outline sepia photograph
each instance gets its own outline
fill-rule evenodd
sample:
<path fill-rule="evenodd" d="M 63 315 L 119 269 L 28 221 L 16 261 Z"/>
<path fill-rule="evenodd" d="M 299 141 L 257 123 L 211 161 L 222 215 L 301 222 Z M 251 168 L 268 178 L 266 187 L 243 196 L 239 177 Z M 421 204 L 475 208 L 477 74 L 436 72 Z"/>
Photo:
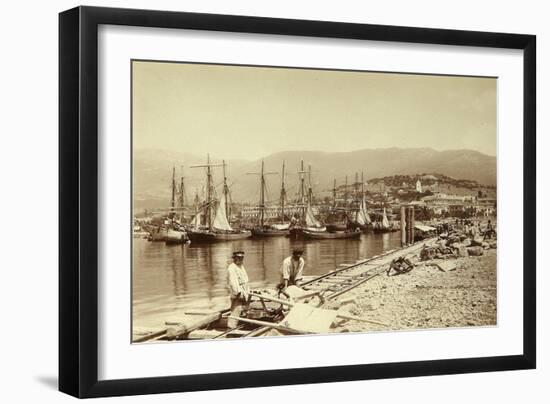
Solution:
<path fill-rule="evenodd" d="M 195 63 L 180 61 L 131 60 L 132 224 L 131 314 L 133 343 L 293 336 L 297 335 L 390 332 L 452 328 L 497 327 L 497 78 L 309 68 Z"/>

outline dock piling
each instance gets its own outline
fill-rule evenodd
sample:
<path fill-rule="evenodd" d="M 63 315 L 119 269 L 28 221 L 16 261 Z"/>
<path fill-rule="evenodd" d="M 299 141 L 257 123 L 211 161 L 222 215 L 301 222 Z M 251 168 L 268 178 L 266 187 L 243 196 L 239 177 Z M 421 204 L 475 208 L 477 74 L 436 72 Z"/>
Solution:
<path fill-rule="evenodd" d="M 407 235 L 406 214 L 406 208 L 405 206 L 401 206 L 400 213 L 400 223 L 401 241 L 401 245 L 402 247 L 406 246 L 407 242 Z"/>

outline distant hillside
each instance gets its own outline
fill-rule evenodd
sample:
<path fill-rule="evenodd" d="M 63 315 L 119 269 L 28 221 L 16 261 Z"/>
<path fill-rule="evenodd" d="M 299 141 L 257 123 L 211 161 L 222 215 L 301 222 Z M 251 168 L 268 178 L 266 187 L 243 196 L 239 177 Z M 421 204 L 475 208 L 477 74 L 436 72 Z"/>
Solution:
<path fill-rule="evenodd" d="M 342 186 L 347 174 L 350 185 L 354 180 L 355 173 L 364 171 L 366 180 L 390 176 L 426 173 L 436 173 L 456 179 L 472 180 L 484 185 L 496 185 L 496 157 L 490 156 L 471 150 L 436 151 L 430 148 L 401 149 L 396 147 L 385 149 L 369 149 L 347 152 L 290 151 L 275 153 L 264 158 L 265 170 L 279 173 L 279 175 L 268 175 L 269 199 L 276 200 L 281 180 L 280 173 L 283 160 L 286 164 L 286 178 L 289 197 L 294 197 L 297 189 L 300 160 L 304 159 L 305 169 L 311 164 L 313 186 L 315 194 L 327 194 L 332 188 L 334 179 Z M 179 184 L 180 166 L 184 166 L 185 185 L 188 197 L 192 199 L 196 192 L 202 194 L 205 180 L 205 171 L 201 168 L 188 168 L 192 165 L 204 164 L 206 157 L 172 151 L 158 150 L 137 150 L 134 154 L 134 201 L 137 209 L 168 206 L 170 197 L 170 188 L 173 166 L 175 166 Z M 258 176 L 246 174 L 259 171 L 261 161 L 228 160 L 227 165 L 227 173 L 234 200 L 241 202 L 253 202 L 257 200 L 259 192 Z M 222 169 L 216 166 L 213 170 L 214 181 L 218 186 L 222 181 Z M 220 158 L 212 157 L 212 162 L 221 163 Z"/>
<path fill-rule="evenodd" d="M 396 175 L 370 179 L 370 184 L 383 184 L 387 187 L 391 187 L 402 188 L 403 184 L 405 184 L 414 188 L 417 181 L 419 181 L 423 187 L 436 185 L 441 186 L 449 186 L 468 189 L 493 188 L 494 185 L 479 184 L 476 180 L 455 178 L 441 174 L 435 173 L 421 173 L 423 174 L 403 175 Z"/>

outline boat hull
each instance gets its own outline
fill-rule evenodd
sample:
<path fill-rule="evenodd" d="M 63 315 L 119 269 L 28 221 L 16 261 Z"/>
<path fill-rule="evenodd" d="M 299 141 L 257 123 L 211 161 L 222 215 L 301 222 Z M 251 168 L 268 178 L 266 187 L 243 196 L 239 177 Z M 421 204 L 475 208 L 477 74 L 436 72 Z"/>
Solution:
<path fill-rule="evenodd" d="M 227 232 L 221 232 L 199 231 L 195 231 L 191 230 L 188 234 L 190 240 L 195 243 L 202 243 L 217 242 L 244 239 L 251 237 L 252 233 L 249 231 Z"/>
<path fill-rule="evenodd" d="M 156 232 L 151 232 L 148 237 L 147 239 L 150 241 L 155 242 L 164 242 L 166 239 L 166 232 L 164 231 L 160 231 Z"/>
<path fill-rule="evenodd" d="M 168 231 L 165 237 L 165 242 L 167 245 L 182 244 L 186 243 L 189 240 L 187 236 L 186 232 L 170 230 L 171 231 Z"/>
<path fill-rule="evenodd" d="M 332 232 L 311 232 L 307 230 L 303 230 L 303 237 L 310 239 L 357 239 L 361 237 L 361 232 L 357 231 Z"/>
<path fill-rule="evenodd" d="M 346 223 L 332 223 L 326 225 L 327 230 L 330 232 L 344 231 L 347 230 L 348 226 Z"/>
<path fill-rule="evenodd" d="M 289 230 L 289 237 L 294 238 L 304 238 L 304 232 L 307 231 L 310 233 L 325 233 L 327 230 L 327 228 L 323 226 L 324 227 L 316 228 L 298 227 L 294 227 Z"/>
<path fill-rule="evenodd" d="M 252 229 L 252 236 L 255 237 L 261 238 L 262 237 L 276 237 L 285 236 L 289 234 L 289 230 L 265 229 L 259 228 L 256 228 Z"/>

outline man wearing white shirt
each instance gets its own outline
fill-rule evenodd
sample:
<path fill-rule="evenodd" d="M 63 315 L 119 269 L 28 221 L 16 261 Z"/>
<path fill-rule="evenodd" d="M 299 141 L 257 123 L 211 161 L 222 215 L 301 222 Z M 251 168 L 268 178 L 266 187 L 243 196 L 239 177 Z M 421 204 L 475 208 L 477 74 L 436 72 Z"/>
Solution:
<path fill-rule="evenodd" d="M 244 305 L 248 304 L 249 292 L 250 294 L 249 281 L 246 270 L 243 264 L 244 260 L 244 251 L 237 251 L 233 253 L 233 262 L 228 267 L 228 281 L 230 290 L 231 310 L 231 316 L 240 317 Z M 227 323 L 228 328 L 236 328 L 239 320 L 229 319 Z"/>
<path fill-rule="evenodd" d="M 303 270 L 305 265 L 305 261 L 302 257 L 303 251 L 300 249 L 294 249 L 291 256 L 287 257 L 283 261 L 280 269 L 281 277 L 279 288 L 284 291 L 288 286 L 294 285 L 298 285 L 299 282 L 301 282 L 303 275 Z"/>

